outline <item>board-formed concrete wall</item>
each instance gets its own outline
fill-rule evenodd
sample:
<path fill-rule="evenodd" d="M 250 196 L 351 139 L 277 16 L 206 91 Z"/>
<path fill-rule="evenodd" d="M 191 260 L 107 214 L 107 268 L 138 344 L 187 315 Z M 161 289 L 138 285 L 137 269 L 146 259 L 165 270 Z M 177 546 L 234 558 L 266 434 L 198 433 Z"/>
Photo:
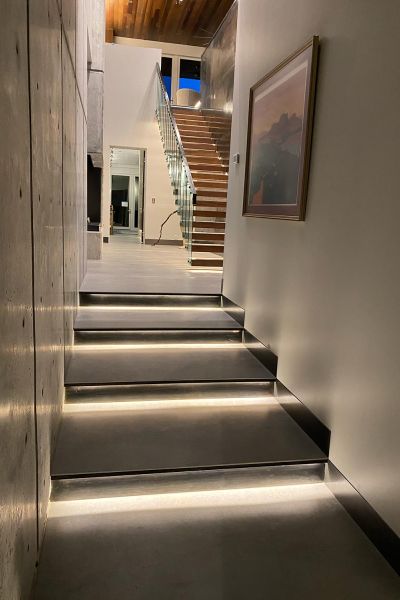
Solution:
<path fill-rule="evenodd" d="M 45 526 L 50 486 L 50 461 L 64 397 L 64 358 L 72 337 L 72 325 L 79 285 L 85 271 L 86 243 L 86 108 L 85 103 L 87 30 L 84 0 L 14 0 L 3 4 L 0 25 L 0 128 L 2 139 L 0 150 L 0 532 L 0 598 L 11 600 L 28 599 Z"/>
<path fill-rule="evenodd" d="M 27 597 L 33 573 L 36 557 L 36 495 L 34 387 L 34 360 L 33 335 L 31 213 L 29 91 L 27 39 L 27 0 L 14 0 L 2 4 L 0 27 L 0 125 L 1 136 L 0 157 L 0 204 L 1 208 L 0 229 L 0 598 L 11 600 Z"/>
<path fill-rule="evenodd" d="M 400 4 L 397 0 L 336 0 L 332 2 L 317 0 L 239 0 L 239 9 L 231 153 L 241 153 L 240 165 L 230 165 L 223 293 L 246 309 L 246 328 L 279 355 L 278 378 L 331 429 L 331 459 L 391 527 L 400 534 L 400 480 L 398 476 L 399 434 L 399 388 L 398 347 L 400 292 L 399 263 L 400 180 L 399 176 L 400 102 L 400 79 L 398 75 Z M 306 222 L 242 217 L 249 88 L 314 35 L 321 35 L 321 48 Z"/>

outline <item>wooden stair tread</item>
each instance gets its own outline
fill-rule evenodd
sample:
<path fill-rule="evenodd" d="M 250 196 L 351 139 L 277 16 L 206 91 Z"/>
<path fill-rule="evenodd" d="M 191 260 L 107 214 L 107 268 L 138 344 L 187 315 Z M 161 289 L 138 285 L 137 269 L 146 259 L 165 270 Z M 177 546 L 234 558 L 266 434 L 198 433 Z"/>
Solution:
<path fill-rule="evenodd" d="M 197 192 L 196 202 L 193 210 L 192 251 L 196 253 L 223 254 L 224 250 L 225 228 L 230 147 L 231 117 L 216 113 L 210 113 L 200 110 L 182 107 L 173 107 L 173 112 L 181 138 L 185 153 Z M 191 264 L 195 266 L 214 267 L 222 267 L 223 263 L 222 257 L 209 258 L 201 257 L 192 257 Z"/>

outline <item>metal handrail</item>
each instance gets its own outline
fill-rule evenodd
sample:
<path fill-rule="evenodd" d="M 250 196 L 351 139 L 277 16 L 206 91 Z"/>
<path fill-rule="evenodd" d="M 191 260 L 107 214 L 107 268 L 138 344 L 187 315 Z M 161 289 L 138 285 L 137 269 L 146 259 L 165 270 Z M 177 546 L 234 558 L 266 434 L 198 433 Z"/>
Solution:
<path fill-rule="evenodd" d="M 167 110 L 175 136 L 176 137 L 182 160 L 186 173 L 191 192 L 195 196 L 197 195 L 196 188 L 194 184 L 192 176 L 185 154 L 181 138 L 173 113 L 171 109 L 171 103 L 163 81 L 159 63 L 157 63 L 156 68 L 159 81 L 167 108 Z"/>

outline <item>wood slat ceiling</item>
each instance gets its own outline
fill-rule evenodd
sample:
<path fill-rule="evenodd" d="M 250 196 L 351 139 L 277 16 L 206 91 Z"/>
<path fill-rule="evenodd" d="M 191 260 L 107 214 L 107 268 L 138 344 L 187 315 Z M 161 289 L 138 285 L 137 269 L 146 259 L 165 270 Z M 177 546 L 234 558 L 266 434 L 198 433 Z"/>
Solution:
<path fill-rule="evenodd" d="M 201 46 L 207 46 L 232 4 L 235 0 L 182 0 L 181 4 L 176 0 L 106 0 L 106 35 L 107 41 L 112 41 L 112 36 L 117 36 Z"/>

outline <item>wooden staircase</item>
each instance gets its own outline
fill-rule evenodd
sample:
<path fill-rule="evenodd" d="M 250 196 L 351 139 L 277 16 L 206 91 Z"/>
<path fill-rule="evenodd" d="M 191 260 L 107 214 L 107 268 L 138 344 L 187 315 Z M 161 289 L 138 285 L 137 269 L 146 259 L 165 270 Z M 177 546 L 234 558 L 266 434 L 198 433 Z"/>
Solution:
<path fill-rule="evenodd" d="M 197 192 L 196 206 L 194 210 L 194 215 L 192 242 L 192 266 L 215 267 L 223 267 L 224 237 L 226 213 L 231 117 L 220 112 L 207 111 L 178 107 L 173 107 L 173 114 L 179 131 L 186 156 Z"/>

